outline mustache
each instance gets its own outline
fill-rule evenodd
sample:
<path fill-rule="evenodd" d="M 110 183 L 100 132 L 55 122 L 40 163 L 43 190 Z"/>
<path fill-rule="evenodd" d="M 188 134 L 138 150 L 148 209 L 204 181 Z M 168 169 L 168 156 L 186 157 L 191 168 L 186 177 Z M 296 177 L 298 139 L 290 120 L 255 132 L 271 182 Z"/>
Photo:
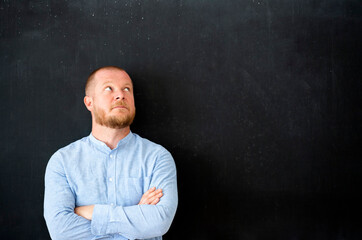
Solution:
<path fill-rule="evenodd" d="M 120 101 L 116 102 L 113 104 L 111 106 L 112 109 L 116 107 L 120 107 L 118 106 L 124 107 L 128 109 L 129 109 L 129 108 L 128 104 L 123 101 Z"/>

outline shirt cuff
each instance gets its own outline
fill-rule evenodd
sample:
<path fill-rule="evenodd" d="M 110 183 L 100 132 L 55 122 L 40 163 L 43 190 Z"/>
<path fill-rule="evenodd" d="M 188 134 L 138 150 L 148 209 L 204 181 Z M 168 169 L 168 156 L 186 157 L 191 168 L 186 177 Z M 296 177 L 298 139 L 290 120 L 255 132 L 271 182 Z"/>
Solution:
<path fill-rule="evenodd" d="M 103 235 L 107 234 L 107 230 L 109 215 L 109 210 L 110 206 L 106 205 L 100 205 L 96 204 L 94 207 L 92 217 L 91 226 L 91 230 L 93 235 Z"/>

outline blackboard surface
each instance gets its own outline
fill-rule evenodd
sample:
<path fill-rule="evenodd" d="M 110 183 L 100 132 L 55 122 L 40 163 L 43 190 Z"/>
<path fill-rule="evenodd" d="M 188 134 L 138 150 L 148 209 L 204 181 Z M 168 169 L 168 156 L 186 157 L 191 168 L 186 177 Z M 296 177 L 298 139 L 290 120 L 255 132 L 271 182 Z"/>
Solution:
<path fill-rule="evenodd" d="M 295 0 L 275 1 L 271 0 L 179 1 L 162 0 L 140 1 L 53 0 L 15 1 L 5 0 L 0 2 L 0 124 L 1 128 L 0 149 L 0 235 L 2 239 L 50 239 L 42 216 L 44 171 L 50 156 L 58 149 L 90 133 L 91 127 L 90 115 L 83 104 L 84 84 L 88 74 L 96 68 L 107 65 L 116 65 L 126 69 L 134 80 L 137 112 L 132 131 L 164 146 L 173 154 L 178 170 L 179 206 L 174 222 L 164 239 L 195 239 L 361 239 L 361 147 L 361 2 L 357 0 Z"/>

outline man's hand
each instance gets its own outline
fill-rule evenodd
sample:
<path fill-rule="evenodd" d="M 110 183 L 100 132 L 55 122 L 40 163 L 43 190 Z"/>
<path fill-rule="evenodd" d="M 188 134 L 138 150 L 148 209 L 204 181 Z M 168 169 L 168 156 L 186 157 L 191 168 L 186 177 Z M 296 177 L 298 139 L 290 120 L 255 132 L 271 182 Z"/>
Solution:
<path fill-rule="evenodd" d="M 146 204 L 144 205 L 156 205 L 159 201 L 162 196 L 163 196 L 162 189 L 157 189 L 157 191 L 155 187 L 150 188 L 148 191 L 144 193 L 138 205 Z"/>
<path fill-rule="evenodd" d="M 74 210 L 75 213 L 80 216 L 89 220 L 92 220 L 92 216 L 94 207 L 94 205 L 87 205 L 89 206 L 84 206 L 76 207 Z"/>

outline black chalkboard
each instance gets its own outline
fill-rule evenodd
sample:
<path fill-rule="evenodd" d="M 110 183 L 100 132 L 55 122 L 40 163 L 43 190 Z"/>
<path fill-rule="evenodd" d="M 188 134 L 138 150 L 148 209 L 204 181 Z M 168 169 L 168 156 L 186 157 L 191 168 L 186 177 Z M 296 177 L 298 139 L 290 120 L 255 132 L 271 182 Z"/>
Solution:
<path fill-rule="evenodd" d="M 174 222 L 164 239 L 210 240 L 217 239 L 360 239 L 362 235 L 360 208 L 361 144 L 361 2 L 357 0 L 293 0 L 277 1 L 269 0 L 183 1 L 158 0 L 144 1 L 47 0 L 19 1 L 0 1 L 0 124 L 1 128 L 0 149 L 0 235 L 2 239 L 50 239 L 43 217 L 44 172 L 48 160 L 56 150 L 90 133 L 91 127 L 90 115 L 83 104 L 85 80 L 91 71 L 101 66 L 114 65 L 127 69 L 134 82 L 137 112 L 132 131 L 164 146 L 174 155 L 178 171 L 179 206 Z"/>

